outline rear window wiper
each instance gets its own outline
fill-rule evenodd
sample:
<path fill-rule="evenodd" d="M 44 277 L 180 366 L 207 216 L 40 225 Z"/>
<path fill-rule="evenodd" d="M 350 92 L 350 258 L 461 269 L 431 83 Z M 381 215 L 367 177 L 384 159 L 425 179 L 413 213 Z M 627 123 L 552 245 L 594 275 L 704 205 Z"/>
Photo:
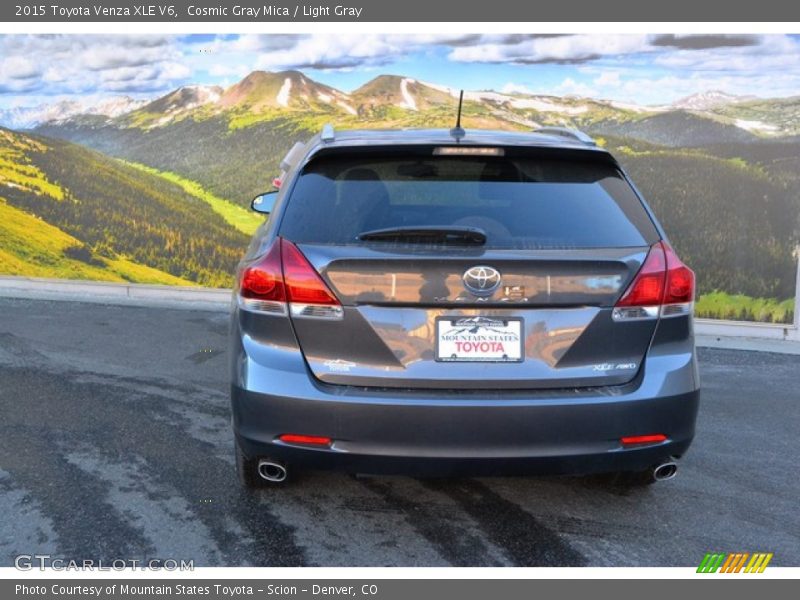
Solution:
<path fill-rule="evenodd" d="M 435 243 L 473 245 L 482 245 L 486 243 L 487 236 L 484 230 L 474 227 L 450 226 L 403 226 L 366 231 L 357 235 L 356 239 L 363 241 L 396 241 L 412 243 Z"/>

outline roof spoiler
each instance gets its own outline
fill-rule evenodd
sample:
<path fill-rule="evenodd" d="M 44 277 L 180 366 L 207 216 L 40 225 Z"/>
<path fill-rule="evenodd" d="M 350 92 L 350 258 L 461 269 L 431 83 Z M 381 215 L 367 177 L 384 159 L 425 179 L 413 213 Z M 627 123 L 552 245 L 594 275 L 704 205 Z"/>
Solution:
<path fill-rule="evenodd" d="M 542 127 L 534 130 L 534 133 L 561 137 L 574 140 L 588 146 L 596 147 L 597 145 L 596 141 L 590 136 L 580 130 L 562 127 Z"/>
<path fill-rule="evenodd" d="M 305 153 L 306 143 L 300 142 L 296 142 L 280 162 L 279 166 L 280 172 L 278 176 L 272 179 L 272 186 L 279 189 L 286 177 L 287 173 L 295 166 L 299 163 Z"/>
<path fill-rule="evenodd" d="M 296 142 L 281 161 L 280 166 L 281 171 L 288 171 L 299 162 L 302 157 L 306 144 L 302 142 Z"/>

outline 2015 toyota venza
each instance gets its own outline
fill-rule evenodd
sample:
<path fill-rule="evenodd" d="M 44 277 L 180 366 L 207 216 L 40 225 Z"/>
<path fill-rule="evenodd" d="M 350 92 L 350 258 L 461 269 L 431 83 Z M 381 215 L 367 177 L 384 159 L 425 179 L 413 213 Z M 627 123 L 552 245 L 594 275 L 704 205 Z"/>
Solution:
<path fill-rule="evenodd" d="M 430 475 L 617 472 L 643 483 L 672 477 L 694 434 L 699 392 L 692 319 L 695 275 L 677 256 L 658 222 L 613 156 L 580 132 L 552 128 L 530 133 L 440 130 L 335 132 L 328 126 L 309 143 L 296 145 L 283 161 L 280 190 L 255 198 L 253 208 L 269 214 L 239 266 L 232 318 L 232 404 L 238 468 L 241 481 L 249 487 L 283 481 L 294 468 L 337 468 L 353 472 Z"/>

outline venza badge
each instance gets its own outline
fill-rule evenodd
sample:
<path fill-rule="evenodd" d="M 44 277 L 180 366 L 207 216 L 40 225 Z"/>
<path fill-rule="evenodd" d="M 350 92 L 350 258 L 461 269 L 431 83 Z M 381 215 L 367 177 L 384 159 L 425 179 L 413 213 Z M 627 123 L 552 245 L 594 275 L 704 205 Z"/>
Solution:
<path fill-rule="evenodd" d="M 501 275 L 494 267 L 480 265 L 469 268 L 463 275 L 462 280 L 465 288 L 474 295 L 483 297 L 491 295 L 501 284 Z"/>

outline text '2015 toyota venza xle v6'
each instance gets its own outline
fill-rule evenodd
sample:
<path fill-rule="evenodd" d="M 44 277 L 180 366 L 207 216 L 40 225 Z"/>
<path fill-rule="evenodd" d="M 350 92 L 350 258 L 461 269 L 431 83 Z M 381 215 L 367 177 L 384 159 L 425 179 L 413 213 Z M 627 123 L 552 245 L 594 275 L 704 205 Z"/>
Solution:
<path fill-rule="evenodd" d="M 306 145 L 296 145 L 283 161 L 280 190 L 256 198 L 253 208 L 272 215 L 255 237 L 238 271 L 232 322 L 232 404 L 239 473 L 244 484 L 253 486 L 282 481 L 295 468 L 338 468 L 353 472 L 427 475 L 621 472 L 635 482 L 671 478 L 693 438 L 699 394 L 692 321 L 694 274 L 678 258 L 657 221 L 612 156 L 579 132 L 551 129 L 528 133 L 445 130 L 335 132 L 328 126 Z"/>

